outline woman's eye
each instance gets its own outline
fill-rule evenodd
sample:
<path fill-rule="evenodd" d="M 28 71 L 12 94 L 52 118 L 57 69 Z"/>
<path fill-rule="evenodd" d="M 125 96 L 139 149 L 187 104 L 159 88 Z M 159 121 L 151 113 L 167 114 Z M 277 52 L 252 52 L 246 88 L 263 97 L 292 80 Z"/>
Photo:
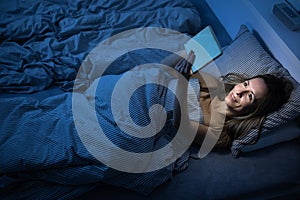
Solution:
<path fill-rule="evenodd" d="M 248 84 L 249 83 L 245 82 L 242 84 L 246 87 Z"/>
<path fill-rule="evenodd" d="M 249 94 L 249 100 L 252 101 L 253 99 L 253 95 L 251 94 Z"/>

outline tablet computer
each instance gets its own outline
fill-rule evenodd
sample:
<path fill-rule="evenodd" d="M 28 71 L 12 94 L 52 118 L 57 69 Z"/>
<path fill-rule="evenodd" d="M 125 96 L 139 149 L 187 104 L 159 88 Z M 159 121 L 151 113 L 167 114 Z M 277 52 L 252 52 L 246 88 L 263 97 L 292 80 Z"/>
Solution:
<path fill-rule="evenodd" d="M 194 52 L 195 56 L 195 60 L 193 65 L 192 68 L 193 73 L 194 73 L 206 66 L 209 63 L 222 54 L 222 49 L 220 44 L 211 26 L 207 26 L 197 34 L 184 44 L 186 52 L 189 53 L 192 49 Z"/>

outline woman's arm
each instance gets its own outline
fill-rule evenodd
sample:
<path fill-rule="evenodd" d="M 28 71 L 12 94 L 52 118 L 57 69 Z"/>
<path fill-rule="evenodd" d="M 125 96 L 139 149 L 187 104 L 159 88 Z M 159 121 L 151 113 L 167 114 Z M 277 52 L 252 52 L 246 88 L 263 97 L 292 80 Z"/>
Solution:
<path fill-rule="evenodd" d="M 179 78 L 178 79 L 176 90 L 176 96 L 178 100 L 174 102 L 174 110 L 173 114 L 174 122 L 174 127 L 179 128 L 181 120 L 183 119 L 187 119 L 188 123 L 188 127 L 192 130 L 197 130 L 197 133 L 195 138 L 195 142 L 199 144 L 203 144 L 202 143 L 208 130 L 208 126 L 199 123 L 195 121 L 189 120 L 188 106 L 187 98 L 188 82 L 191 76 L 190 69 L 192 64 L 194 60 L 194 56 L 193 52 L 188 55 L 187 60 L 183 59 L 178 62 L 175 66 L 174 68 L 182 74 L 186 79 L 186 80 Z M 179 105 L 179 103 L 180 102 L 183 104 Z"/>
<path fill-rule="evenodd" d="M 190 52 L 187 58 L 187 59 L 182 58 L 175 64 L 174 69 L 178 71 L 180 73 L 186 78 L 184 80 L 182 77 L 178 77 L 177 81 L 176 92 L 176 96 L 177 100 L 174 101 L 174 110 L 173 114 L 174 122 L 174 127 L 179 128 L 180 123 L 181 119 L 188 119 L 188 115 L 187 98 L 188 82 L 192 74 L 190 71 L 192 64 L 194 61 L 195 56 L 193 52 Z M 181 102 L 181 105 L 178 103 Z"/>
<path fill-rule="evenodd" d="M 221 136 L 223 131 L 223 136 L 228 136 L 224 134 L 223 129 L 225 121 L 226 113 L 226 106 L 224 101 L 220 101 L 218 97 L 215 97 L 205 105 L 208 112 L 207 116 L 203 117 L 209 118 L 205 124 L 200 124 L 199 122 L 193 121 L 189 119 L 188 106 L 187 98 L 188 82 L 191 77 L 192 73 L 191 74 L 190 69 L 194 60 L 194 55 L 192 51 L 186 59 L 182 59 L 176 64 L 174 68 L 183 75 L 185 79 L 179 77 L 178 79 L 176 91 L 176 96 L 178 100 L 175 100 L 174 105 L 174 127 L 179 128 L 181 121 L 185 120 L 188 124 L 188 131 L 197 130 L 197 133 L 194 141 L 201 145 L 203 141 L 208 133 L 208 140 L 214 141 L 218 144 L 223 144 L 225 140 Z M 208 88 L 213 87 L 217 87 L 219 83 L 216 78 L 204 72 L 201 72 L 197 75 L 201 84 Z M 179 106 L 179 101 L 181 103 Z M 211 97 L 207 97 L 210 99 Z"/>
<path fill-rule="evenodd" d="M 173 53 L 166 57 L 161 61 L 161 64 L 163 64 L 174 68 L 177 63 L 183 58 L 186 58 L 187 54 L 186 56 L 186 51 L 184 50 L 177 52 L 177 54 L 175 53 Z"/>

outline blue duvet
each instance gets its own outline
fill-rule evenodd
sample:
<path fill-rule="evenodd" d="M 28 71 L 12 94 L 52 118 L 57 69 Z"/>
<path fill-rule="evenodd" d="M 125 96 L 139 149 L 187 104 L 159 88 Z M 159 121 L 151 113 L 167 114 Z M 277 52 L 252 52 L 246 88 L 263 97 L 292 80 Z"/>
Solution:
<path fill-rule="evenodd" d="M 148 194 L 159 185 L 170 179 L 175 170 L 180 170 L 187 158 L 185 154 L 176 161 L 163 168 L 145 173 L 129 173 L 114 169 L 101 162 L 91 154 L 83 143 L 75 126 L 72 105 L 74 95 L 72 91 L 77 73 L 83 61 L 90 52 L 102 41 L 113 35 L 129 29 L 143 27 L 160 27 L 167 28 L 191 35 L 197 33 L 200 29 L 200 17 L 188 1 L 181 0 L 171 1 L 167 0 L 157 1 L 82 1 L 13 1 L 1 2 L 0 41 L 0 88 L 1 92 L 0 99 L 0 176 L 1 198 L 71 198 L 93 188 L 96 184 L 103 183 L 127 188 L 141 193 Z M 116 124 L 111 108 L 111 98 L 113 89 L 118 80 L 125 75 L 132 72 L 128 71 L 135 66 L 151 62 L 159 63 L 169 52 L 151 49 L 142 49 L 122 56 L 111 65 L 96 85 L 95 103 L 93 108 L 96 112 L 97 122 L 103 129 L 107 137 L 118 146 L 132 152 L 149 152 L 163 147 L 173 138 L 176 131 L 171 125 L 171 107 L 174 96 L 167 88 L 156 84 L 149 84 L 139 88 L 131 97 L 129 106 L 131 110 L 130 114 L 136 124 L 144 126 L 149 123 L 149 108 L 154 104 L 159 104 L 168 108 L 166 114 L 166 123 L 158 135 L 141 139 L 124 134 Z M 88 94 L 84 92 L 83 98 L 90 100 Z"/>

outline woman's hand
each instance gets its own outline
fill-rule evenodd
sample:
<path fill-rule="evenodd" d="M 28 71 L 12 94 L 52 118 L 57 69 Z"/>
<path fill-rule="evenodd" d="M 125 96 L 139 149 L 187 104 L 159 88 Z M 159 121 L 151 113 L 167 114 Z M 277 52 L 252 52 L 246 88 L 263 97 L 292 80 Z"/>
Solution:
<path fill-rule="evenodd" d="M 176 64 L 174 68 L 179 72 L 188 80 L 192 75 L 193 74 L 191 68 L 193 64 L 195 59 L 195 55 L 193 51 L 190 51 L 186 59 L 184 58 L 180 59 L 178 63 Z"/>

